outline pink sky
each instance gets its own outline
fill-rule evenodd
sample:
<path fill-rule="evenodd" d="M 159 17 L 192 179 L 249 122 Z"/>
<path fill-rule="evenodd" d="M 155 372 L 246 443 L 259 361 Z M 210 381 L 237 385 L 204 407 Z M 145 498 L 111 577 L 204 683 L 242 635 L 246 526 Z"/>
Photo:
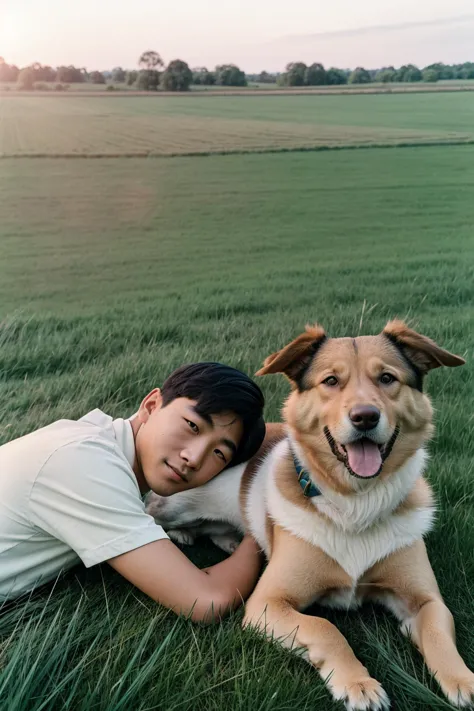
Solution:
<path fill-rule="evenodd" d="M 182 0 L 176 4 L 145 0 L 135 3 L 118 0 L 84 0 L 80 3 L 66 3 L 62 0 L 0 0 L 0 56 L 21 66 L 37 61 L 55 66 L 69 63 L 90 68 L 107 69 L 119 65 L 129 68 L 135 67 L 140 53 L 148 48 L 158 50 L 166 61 L 179 57 L 193 66 L 205 65 L 212 68 L 216 63 L 235 62 L 247 71 L 282 71 L 287 62 L 296 60 L 321 62 L 342 67 L 396 65 L 411 62 L 422 66 L 438 60 L 448 63 L 474 61 L 474 17 L 471 0 L 452 0 L 447 7 L 445 0 L 399 0 L 391 7 L 379 0 L 338 0 L 334 3 L 318 3 L 313 0 L 294 0 L 290 3 L 279 0 L 240 0 L 236 3 L 213 0 Z"/>

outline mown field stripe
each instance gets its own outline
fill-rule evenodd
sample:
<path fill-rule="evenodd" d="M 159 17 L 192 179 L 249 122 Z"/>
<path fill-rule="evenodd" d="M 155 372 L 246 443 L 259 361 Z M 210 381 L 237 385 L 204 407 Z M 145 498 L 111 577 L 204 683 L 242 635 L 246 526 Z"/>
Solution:
<path fill-rule="evenodd" d="M 316 152 L 337 151 L 381 149 L 404 148 L 425 148 L 451 146 L 474 145 L 474 137 L 464 139 L 452 139 L 429 141 L 406 141 L 387 143 L 353 144 L 304 146 L 288 147 L 278 147 L 200 151 L 178 151 L 162 153 L 152 151 L 91 153 L 0 153 L 0 159 L 106 159 L 129 158 L 155 158 L 159 159 L 193 157 L 202 157 L 224 155 L 275 154 L 284 153 Z"/>

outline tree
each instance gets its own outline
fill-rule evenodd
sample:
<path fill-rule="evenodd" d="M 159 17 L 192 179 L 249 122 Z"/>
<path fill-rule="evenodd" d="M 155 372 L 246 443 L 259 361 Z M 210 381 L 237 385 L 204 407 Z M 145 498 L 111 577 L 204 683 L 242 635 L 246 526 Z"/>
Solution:
<path fill-rule="evenodd" d="M 161 75 L 162 73 L 158 71 L 150 69 L 144 69 L 139 72 L 137 77 L 136 84 L 137 88 L 143 91 L 157 91 L 160 85 Z"/>
<path fill-rule="evenodd" d="M 224 86 L 247 86 L 247 80 L 244 72 L 234 64 L 217 65 L 215 70 L 216 76 L 216 84 Z"/>
<path fill-rule="evenodd" d="M 20 71 L 18 67 L 14 65 L 10 65 L 6 63 L 4 59 L 0 57 L 0 82 L 4 83 L 17 82 Z"/>
<path fill-rule="evenodd" d="M 18 86 L 20 90 L 29 91 L 34 90 L 35 78 L 35 72 L 32 66 L 24 68 L 20 72 L 18 78 Z"/>
<path fill-rule="evenodd" d="M 193 78 L 192 83 L 198 85 L 214 85 L 216 82 L 216 75 L 205 67 L 197 67 L 192 70 Z"/>
<path fill-rule="evenodd" d="M 126 77 L 125 81 L 128 86 L 131 86 L 136 83 L 136 82 L 138 78 L 139 72 L 135 70 L 130 70 L 126 72 Z"/>
<path fill-rule="evenodd" d="M 142 69 L 155 70 L 159 67 L 164 67 L 164 63 L 161 57 L 158 53 L 154 51 L 149 50 L 142 53 L 139 59 L 138 64 Z"/>
<path fill-rule="evenodd" d="M 423 79 L 423 81 L 433 83 L 437 82 L 439 78 L 438 72 L 434 69 L 430 68 L 425 68 L 422 73 Z"/>
<path fill-rule="evenodd" d="M 217 80 L 217 76 L 216 76 L 215 72 L 210 71 L 206 71 L 203 75 L 201 79 L 201 83 L 204 85 L 215 85 Z"/>
<path fill-rule="evenodd" d="M 306 63 L 300 62 L 291 62 L 286 67 L 286 74 L 285 83 L 289 86 L 303 86 L 305 82 L 305 78 L 307 67 Z"/>
<path fill-rule="evenodd" d="M 369 72 L 365 69 L 361 67 L 357 67 L 354 71 L 352 71 L 350 75 L 348 80 L 350 84 L 366 84 L 371 82 L 371 77 Z"/>
<path fill-rule="evenodd" d="M 112 81 L 115 83 L 125 83 L 126 79 L 126 74 L 125 70 L 121 67 L 115 67 L 112 71 Z"/>
<path fill-rule="evenodd" d="M 275 77 L 264 70 L 256 77 L 256 81 L 260 83 L 275 83 Z"/>
<path fill-rule="evenodd" d="M 90 75 L 90 81 L 94 84 L 105 84 L 106 82 L 104 75 L 99 71 L 93 71 Z"/>
<path fill-rule="evenodd" d="M 388 83 L 395 82 L 397 79 L 397 73 L 394 67 L 384 67 L 376 72 L 375 77 L 375 82 Z"/>
<path fill-rule="evenodd" d="M 397 72 L 397 81 L 404 82 L 417 82 L 422 80 L 422 73 L 413 63 L 408 65 L 402 65 Z"/>
<path fill-rule="evenodd" d="M 474 79 L 474 63 L 467 62 L 460 66 L 458 72 L 458 78 L 463 79 Z"/>
<path fill-rule="evenodd" d="M 67 66 L 62 66 L 58 67 L 56 75 L 56 81 L 66 83 L 82 83 L 87 80 L 87 73 L 84 68 L 77 68 L 72 65 Z"/>
<path fill-rule="evenodd" d="M 37 62 L 31 65 L 35 75 L 35 81 L 40 82 L 54 82 L 56 78 L 56 71 L 51 67 L 47 65 L 43 65 Z"/>
<path fill-rule="evenodd" d="M 304 83 L 309 86 L 316 86 L 323 85 L 327 84 L 327 74 L 325 69 L 323 65 L 319 63 L 314 63 L 306 68 L 304 76 Z"/>
<path fill-rule="evenodd" d="M 333 67 L 326 71 L 326 79 L 328 85 L 342 85 L 347 84 L 348 78 L 348 74 L 346 71 Z"/>
<path fill-rule="evenodd" d="M 452 72 L 450 73 L 450 68 L 442 63 L 438 62 L 432 64 L 425 67 L 424 70 L 430 70 L 436 73 L 437 77 L 437 80 L 444 79 L 448 79 L 452 78 Z"/>
<path fill-rule="evenodd" d="M 191 70 L 186 62 L 178 59 L 171 61 L 161 76 L 161 84 L 164 89 L 170 91 L 187 91 L 192 81 L 193 76 Z"/>

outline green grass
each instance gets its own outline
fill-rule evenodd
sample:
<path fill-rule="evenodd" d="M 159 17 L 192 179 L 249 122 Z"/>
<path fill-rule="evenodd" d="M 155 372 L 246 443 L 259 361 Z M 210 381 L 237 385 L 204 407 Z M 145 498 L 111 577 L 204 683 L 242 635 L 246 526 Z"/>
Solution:
<path fill-rule="evenodd" d="M 106 156 L 201 154 L 224 152 L 266 151 L 383 145 L 474 142 L 474 92 L 382 95 L 275 96 L 190 96 L 174 97 L 98 96 L 8 96 L 0 99 L 0 157 L 23 156 L 69 156 L 73 157 Z"/>
<path fill-rule="evenodd" d="M 461 654 L 474 667 L 473 621 L 474 537 L 472 462 L 474 380 L 471 361 L 474 246 L 474 147 L 468 146 L 140 160 L 2 160 L 0 168 L 0 443 L 61 417 L 78 417 L 97 406 L 118 417 L 132 413 L 143 396 L 179 364 L 213 357 L 253 373 L 267 355 L 299 333 L 306 322 L 319 320 L 334 335 L 378 332 L 390 316 L 405 317 L 444 346 L 469 358 L 465 368 L 431 374 L 428 386 L 436 407 L 437 435 L 431 447 L 430 477 L 439 502 L 438 523 L 427 544 L 442 592 L 455 617 Z M 305 663 L 240 628 L 240 613 L 216 628 L 206 628 L 173 618 L 104 566 L 86 571 L 79 567 L 57 583 L 0 610 L 0 705 L 10 711 L 71 708 L 86 709 L 278 710 L 335 708 L 316 673 Z M 391 615 L 369 605 L 358 614 L 312 610 L 335 621 L 371 673 L 382 682 L 398 709 L 422 710 L 447 708 L 410 643 L 402 638 Z M 276 420 L 288 386 L 277 376 L 261 380 L 267 399 L 266 418 Z M 212 547 L 196 547 L 189 554 L 202 565 L 219 557 Z M 463 115 L 452 111 L 451 126 L 463 124 Z"/>

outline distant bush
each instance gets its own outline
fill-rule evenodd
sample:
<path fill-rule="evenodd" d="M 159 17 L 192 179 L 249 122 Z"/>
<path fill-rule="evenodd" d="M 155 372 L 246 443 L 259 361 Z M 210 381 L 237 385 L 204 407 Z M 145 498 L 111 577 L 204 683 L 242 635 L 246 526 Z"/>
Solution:
<path fill-rule="evenodd" d="M 69 89 L 69 85 L 67 84 L 58 83 L 54 86 L 54 90 L 57 91 L 65 91 Z"/>
<path fill-rule="evenodd" d="M 119 90 L 113 85 L 108 85 L 106 91 L 110 91 L 108 92 Z"/>
<path fill-rule="evenodd" d="M 35 79 L 35 73 L 33 67 L 26 67 L 20 71 L 18 78 L 18 89 L 24 91 L 30 91 L 34 89 Z"/>

